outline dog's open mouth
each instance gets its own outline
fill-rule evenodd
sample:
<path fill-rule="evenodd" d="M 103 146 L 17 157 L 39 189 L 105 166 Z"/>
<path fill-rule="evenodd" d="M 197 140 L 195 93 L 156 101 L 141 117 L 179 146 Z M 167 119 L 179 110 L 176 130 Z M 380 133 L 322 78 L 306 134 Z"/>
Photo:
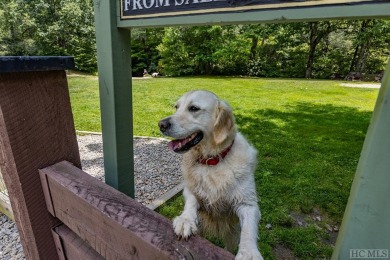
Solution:
<path fill-rule="evenodd" d="M 172 150 L 177 153 L 183 153 L 187 151 L 200 142 L 203 138 L 203 133 L 201 132 L 196 132 L 191 135 L 183 139 L 179 139 L 173 140 L 168 143 L 168 147 Z"/>

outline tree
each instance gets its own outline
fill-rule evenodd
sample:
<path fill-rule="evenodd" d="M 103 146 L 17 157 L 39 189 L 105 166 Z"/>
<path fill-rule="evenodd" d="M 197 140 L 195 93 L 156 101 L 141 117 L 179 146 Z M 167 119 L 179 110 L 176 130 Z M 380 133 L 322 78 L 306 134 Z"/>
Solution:
<path fill-rule="evenodd" d="M 0 24 L 0 44 L 1 52 L 6 55 L 70 55 L 75 57 L 76 69 L 84 71 L 96 71 L 96 51 L 94 21 L 92 0 L 31 0 L 27 1 L 23 0 L 1 0 L 0 4 L 3 11 L 0 16 L 2 20 Z"/>
<path fill-rule="evenodd" d="M 308 23 L 309 33 L 309 51 L 308 53 L 305 74 L 305 78 L 311 78 L 312 76 L 313 67 L 316 50 L 317 47 L 321 40 L 322 40 L 326 37 L 333 31 L 337 29 L 337 26 L 329 21 L 324 21 L 326 22 L 310 22 Z"/>
<path fill-rule="evenodd" d="M 192 75 L 196 74 L 196 63 L 192 56 L 194 55 L 188 52 L 185 40 L 184 41 L 185 35 L 184 31 L 187 28 L 176 27 L 178 28 L 165 28 L 164 35 L 161 44 L 157 48 L 161 55 L 161 66 L 164 74 L 173 76 Z"/>
<path fill-rule="evenodd" d="M 199 74 L 208 75 L 213 74 L 216 64 L 216 52 L 222 48 L 222 30 L 221 26 L 207 26 L 201 27 L 197 26 L 195 27 L 189 27 L 167 28 L 162 43 L 158 48 L 160 51 L 165 72 L 170 75 L 188 75 Z"/>
<path fill-rule="evenodd" d="M 287 23 L 285 24 L 265 24 L 262 32 L 263 34 L 261 42 L 257 49 L 257 58 L 249 62 L 248 67 L 248 73 L 250 76 L 273 77 L 303 77 L 305 68 L 305 60 L 307 49 L 307 40 L 304 28 L 303 23 Z"/>
<path fill-rule="evenodd" d="M 251 42 L 249 59 L 251 60 L 255 60 L 259 51 L 259 47 L 261 49 L 264 45 L 267 39 L 272 35 L 274 31 L 278 26 L 279 25 L 261 24 L 251 24 L 247 25 L 242 26 L 242 32 L 246 38 L 248 38 Z M 260 46 L 259 43 L 259 39 L 260 41 Z"/>
<path fill-rule="evenodd" d="M 132 72 L 134 76 L 142 76 L 145 68 L 149 73 L 158 72 L 162 73 L 162 69 L 158 68 L 158 64 L 161 57 L 157 47 L 161 42 L 164 34 L 164 28 L 151 28 L 149 29 L 136 29 L 132 30 L 131 39 L 131 50 L 132 68 Z"/>
<path fill-rule="evenodd" d="M 373 73 L 377 73 L 381 70 L 383 70 L 383 65 L 380 67 L 369 68 L 366 70 L 367 63 L 369 63 L 370 58 L 379 61 L 377 64 L 383 64 L 383 62 L 384 61 L 380 62 L 380 56 L 384 55 L 372 55 L 372 52 L 376 52 L 375 50 L 381 49 L 388 54 L 389 48 L 390 40 L 388 36 L 390 33 L 390 22 L 385 20 L 367 20 L 359 21 L 357 28 L 360 28 L 354 32 L 356 34 L 354 43 L 355 47 L 349 70 L 349 72 L 358 72 L 362 73 L 366 71 Z"/>
<path fill-rule="evenodd" d="M 250 48 L 251 46 L 247 38 L 243 33 L 243 26 L 231 26 L 222 26 L 222 36 L 220 39 L 220 44 L 218 48 L 213 55 L 214 55 L 215 59 L 215 63 L 214 67 L 213 74 L 226 75 L 245 75 L 247 70 L 247 65 L 250 58 Z"/>
<path fill-rule="evenodd" d="M 0 0 L 0 55 L 29 55 L 33 54 L 37 51 L 35 47 L 35 43 L 33 38 L 36 26 L 35 22 L 30 16 L 27 10 L 25 5 L 21 4 L 19 0 Z"/>

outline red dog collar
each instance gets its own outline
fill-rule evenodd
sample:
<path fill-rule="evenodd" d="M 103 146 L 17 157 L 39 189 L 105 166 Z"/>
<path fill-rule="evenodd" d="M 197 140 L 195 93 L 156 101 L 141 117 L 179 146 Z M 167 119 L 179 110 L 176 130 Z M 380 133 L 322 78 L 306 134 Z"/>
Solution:
<path fill-rule="evenodd" d="M 224 159 L 231 149 L 234 143 L 234 139 L 232 143 L 232 144 L 216 156 L 212 156 L 207 158 L 199 158 L 198 161 L 199 163 L 210 166 L 214 166 L 218 164 L 222 159 Z"/>

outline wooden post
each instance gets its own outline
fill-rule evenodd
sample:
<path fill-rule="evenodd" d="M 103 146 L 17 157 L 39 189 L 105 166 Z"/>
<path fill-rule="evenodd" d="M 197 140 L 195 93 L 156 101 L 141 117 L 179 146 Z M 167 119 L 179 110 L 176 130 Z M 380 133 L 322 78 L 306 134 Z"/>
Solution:
<path fill-rule="evenodd" d="M 117 16 L 116 7 L 116 1 L 112 0 L 94 0 L 96 31 L 99 75 L 99 80 L 103 145 L 105 176 L 106 183 L 124 193 L 134 198 L 134 176 L 133 141 L 132 114 L 131 69 L 130 44 L 130 30 L 117 28 L 116 23 Z"/>
<path fill-rule="evenodd" d="M 65 69 L 72 69 L 74 65 L 73 58 L 69 57 L 0 57 L 0 164 L 5 183 L 9 194 L 13 212 L 27 259 L 59 259 L 52 235 L 51 229 L 59 223 L 57 219 L 51 216 L 47 210 L 40 180 L 38 169 L 48 166 L 63 160 L 68 160 L 76 166 L 81 167 L 68 90 Z"/>
<path fill-rule="evenodd" d="M 348 202 L 332 259 L 348 259 L 352 256 L 363 256 L 359 258 L 367 258 L 368 251 L 361 251 L 366 249 L 377 250 L 369 252 L 373 256 L 383 256 L 379 258 L 388 258 L 390 247 L 390 208 L 388 204 L 390 196 L 390 62 L 389 62 L 385 73 L 366 137 L 352 186 Z M 384 252 L 378 250 L 386 250 L 386 255 L 383 255 Z"/>

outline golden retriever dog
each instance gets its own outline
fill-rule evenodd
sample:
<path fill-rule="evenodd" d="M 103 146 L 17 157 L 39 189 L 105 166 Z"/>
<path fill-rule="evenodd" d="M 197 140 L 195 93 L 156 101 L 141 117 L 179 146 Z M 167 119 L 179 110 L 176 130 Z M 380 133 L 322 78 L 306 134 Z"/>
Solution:
<path fill-rule="evenodd" d="M 263 259 L 257 247 L 258 231 L 258 225 L 260 218 L 260 214 L 254 180 L 254 173 L 257 161 L 257 152 L 237 130 L 232 110 L 226 102 L 219 99 L 214 93 L 202 89 L 185 93 L 175 104 L 176 111 L 173 115 L 163 119 L 159 123 L 160 131 L 165 135 L 176 139 L 167 143 L 170 149 L 178 153 L 183 153 L 182 168 L 185 186 L 183 193 L 185 201 L 185 205 L 182 214 L 173 220 L 173 228 L 178 237 L 186 239 L 193 234 L 198 233 L 202 234 L 207 233 L 223 238 L 226 249 L 232 252 L 239 246 L 236 259 Z"/>

